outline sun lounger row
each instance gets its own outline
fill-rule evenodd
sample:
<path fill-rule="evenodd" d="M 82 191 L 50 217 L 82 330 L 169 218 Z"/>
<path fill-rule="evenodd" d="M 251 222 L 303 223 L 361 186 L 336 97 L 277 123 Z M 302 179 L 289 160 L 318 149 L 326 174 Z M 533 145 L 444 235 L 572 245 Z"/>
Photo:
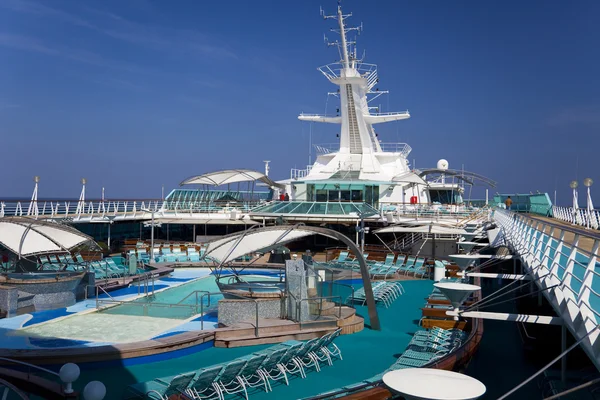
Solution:
<path fill-rule="evenodd" d="M 372 287 L 373 295 L 376 302 L 384 304 L 387 309 L 398 297 L 405 293 L 403 286 L 397 282 L 381 281 L 379 282 L 373 282 Z M 351 296 L 346 299 L 347 303 L 351 302 L 360 303 L 363 305 L 366 303 L 366 295 L 363 286 L 354 292 L 354 297 Z"/>
<path fill-rule="evenodd" d="M 416 332 L 404 353 L 400 356 L 394 364 L 383 373 L 399 369 L 421 367 L 445 356 L 460 346 L 466 337 L 466 333 L 459 330 L 446 330 L 439 328 L 434 328 L 429 331 L 420 331 Z"/>
<path fill-rule="evenodd" d="M 116 278 L 131 275 L 129 267 L 123 263 L 124 260 L 120 257 L 109 257 L 102 260 L 90 261 L 85 261 L 80 254 L 76 254 L 74 258 L 69 254 L 61 254 L 57 255 L 43 255 L 39 256 L 40 268 L 43 271 L 70 271 L 79 272 L 87 270 L 95 273 L 97 279 Z M 144 272 L 144 269 L 137 269 L 136 273 Z"/>
<path fill-rule="evenodd" d="M 407 256 L 406 258 L 402 255 L 397 256 L 396 263 L 390 264 L 388 257 L 383 264 L 375 264 L 370 270 L 370 275 L 374 278 L 381 278 L 385 279 L 396 274 L 403 274 L 407 275 L 412 274 L 416 277 L 420 275 L 422 278 L 427 272 L 427 268 L 425 264 L 426 259 L 422 257 Z"/>
<path fill-rule="evenodd" d="M 174 395 L 183 394 L 192 399 L 224 399 L 226 395 L 239 394 L 248 399 L 248 390 L 255 387 L 259 387 L 266 392 L 272 391 L 272 383 L 280 380 L 289 385 L 288 374 L 297 375 L 305 379 L 307 370 L 312 368 L 316 371 L 320 371 L 322 362 L 330 366 L 335 358 L 342 359 L 340 350 L 332 341 L 341 333 L 339 329 L 331 333 L 305 342 L 297 341 L 289 341 L 246 356 L 235 359 L 227 363 L 210 366 L 194 372 L 186 373 L 169 378 L 162 378 L 129 386 L 129 390 L 132 395 L 127 398 L 145 398 L 167 400 Z"/>
<path fill-rule="evenodd" d="M 173 251 L 168 247 L 153 247 L 152 256 L 155 262 L 170 262 L 174 263 L 181 262 L 200 262 L 203 260 L 204 248 L 199 252 L 195 246 L 190 246 L 184 251 L 178 246 L 174 246 Z M 149 262 L 151 257 L 148 253 L 145 248 L 137 248 L 139 249 L 129 251 L 129 256 L 135 254 L 141 262 Z"/>

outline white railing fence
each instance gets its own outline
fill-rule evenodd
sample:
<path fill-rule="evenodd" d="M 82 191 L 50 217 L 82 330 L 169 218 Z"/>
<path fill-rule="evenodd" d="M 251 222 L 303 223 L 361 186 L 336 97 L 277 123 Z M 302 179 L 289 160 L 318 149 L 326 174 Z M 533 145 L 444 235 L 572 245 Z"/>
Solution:
<path fill-rule="evenodd" d="M 585 208 L 574 209 L 573 207 L 568 207 L 552 206 L 552 210 L 554 218 L 573 224 L 595 229 L 600 229 L 600 210 L 589 210 Z"/>
<path fill-rule="evenodd" d="M 80 201 L 76 200 L 34 201 L 27 200 L 21 201 L 0 201 L 0 217 L 26 217 L 50 219 L 68 219 L 74 221 L 83 221 L 107 219 L 138 219 L 147 217 L 147 210 L 158 212 L 163 209 L 163 200 L 117 200 L 113 201 L 105 200 L 100 200 Z"/>
<path fill-rule="evenodd" d="M 596 271 L 596 264 L 598 260 L 600 240 L 597 236 L 585 235 L 578 230 L 573 230 L 546 221 L 536 220 L 506 210 L 498 209 L 494 211 L 494 219 L 501 229 L 508 244 L 522 261 L 524 269 L 536 279 L 536 284 L 542 289 L 547 289 L 542 292 L 574 336 L 579 340 L 589 335 L 582 343 L 583 348 L 597 368 L 600 368 L 600 348 L 599 333 L 596 327 L 600 321 L 600 273 Z"/>

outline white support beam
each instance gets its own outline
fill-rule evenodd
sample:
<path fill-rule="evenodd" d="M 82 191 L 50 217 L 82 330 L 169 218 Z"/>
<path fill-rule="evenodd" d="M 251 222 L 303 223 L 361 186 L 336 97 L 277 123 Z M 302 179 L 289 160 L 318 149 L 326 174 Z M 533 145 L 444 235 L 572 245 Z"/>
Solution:
<path fill-rule="evenodd" d="M 467 273 L 467 277 L 471 277 L 490 278 L 494 279 L 496 278 L 500 278 L 508 280 L 522 280 L 524 281 L 532 279 L 530 275 L 510 274 L 488 273 L 469 272 L 471 273 Z"/>
<path fill-rule="evenodd" d="M 547 316 L 529 315 L 523 314 L 501 313 L 474 311 L 461 312 L 447 311 L 446 315 L 454 317 L 459 316 L 461 317 L 487 319 L 515 322 L 540 324 L 549 325 L 562 325 L 563 321 L 561 317 Z"/>

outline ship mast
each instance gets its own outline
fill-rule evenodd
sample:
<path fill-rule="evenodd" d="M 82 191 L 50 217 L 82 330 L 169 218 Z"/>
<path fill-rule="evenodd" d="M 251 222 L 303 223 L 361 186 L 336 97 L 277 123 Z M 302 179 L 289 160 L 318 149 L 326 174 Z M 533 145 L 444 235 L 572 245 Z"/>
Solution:
<path fill-rule="evenodd" d="M 342 14 L 341 5 L 338 5 L 337 16 L 340 29 L 340 33 L 342 44 L 341 48 L 342 46 L 343 61 L 345 69 L 350 69 L 348 51 L 348 46 L 346 38 L 346 33 L 344 25 L 344 15 Z M 347 15 L 351 17 L 351 14 Z"/>
<path fill-rule="evenodd" d="M 356 49 L 356 40 L 348 38 L 348 34 L 353 31 L 360 35 L 363 25 L 349 27 L 345 20 L 353 14 L 344 14 L 338 1 L 337 13 L 330 15 L 326 15 L 321 8 L 321 16 L 326 20 L 330 19 L 335 20 L 337 26 L 329 30 L 340 35 L 338 40 L 330 41 L 325 37 L 326 46 L 337 46 L 340 58 L 337 62 L 319 67 L 318 70 L 333 84 L 339 87 L 336 94 L 340 101 L 339 115 L 335 116 L 308 114 L 301 114 L 298 118 L 304 121 L 340 124 L 339 143 L 339 150 L 332 154 L 329 161 L 325 161 L 329 170 L 359 171 L 362 176 L 379 174 L 382 170 L 376 154 L 384 153 L 373 127 L 374 124 L 410 118 L 410 114 L 406 112 L 390 113 L 371 113 L 370 101 L 384 93 L 373 89 L 379 80 L 376 65 L 365 63 L 357 58 Z M 400 156 L 405 157 L 410 150 L 395 151 Z M 369 100 L 368 95 L 374 97 Z M 332 158 L 334 153 L 336 158 Z"/>

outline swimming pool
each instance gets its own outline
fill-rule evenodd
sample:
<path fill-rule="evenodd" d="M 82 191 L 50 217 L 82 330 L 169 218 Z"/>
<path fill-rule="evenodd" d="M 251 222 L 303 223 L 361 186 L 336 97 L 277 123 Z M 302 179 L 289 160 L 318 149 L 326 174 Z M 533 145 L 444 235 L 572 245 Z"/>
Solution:
<path fill-rule="evenodd" d="M 325 367 L 319 372 L 310 372 L 304 380 L 293 378 L 289 386 L 283 385 L 274 386 L 272 394 L 254 390 L 250 397 L 256 400 L 304 398 L 322 392 L 358 382 L 381 372 L 394 363 L 398 354 L 402 353 L 415 331 L 420 329 L 417 324 L 420 318 L 423 299 L 431 292 L 433 282 L 424 280 L 402 282 L 408 294 L 402 296 L 388 308 L 378 308 L 382 326 L 382 331 L 374 331 L 368 328 L 358 333 L 342 336 L 336 339 L 336 343 L 343 352 L 343 360 L 338 360 L 330 367 Z M 261 345 L 228 349 L 224 348 L 210 348 L 206 350 L 174 359 L 139 365 L 83 370 L 79 385 L 83 388 L 84 384 L 90 380 L 100 380 L 107 385 L 107 398 L 120 399 L 128 384 L 170 376 L 223 362 L 263 349 L 270 345 Z M 357 306 L 357 312 L 365 317 L 368 325 L 367 308 L 362 306 Z"/>
<path fill-rule="evenodd" d="M 152 295 L 131 299 L 137 293 L 134 287 L 122 290 L 129 293 L 129 301 L 124 302 L 116 295 L 102 296 L 98 304 L 106 308 L 99 311 L 95 310 L 95 299 L 87 301 L 86 308 L 80 307 L 77 313 L 69 312 L 57 313 L 58 318 L 43 320 L 35 324 L 24 323 L 22 328 L 11 331 L 8 335 L 25 337 L 31 346 L 24 347 L 35 347 L 34 342 L 39 343 L 45 339 L 52 340 L 58 346 L 94 346 L 118 343 L 127 343 L 151 339 L 168 333 L 212 329 L 217 325 L 214 317 L 198 320 L 198 314 L 208 312 L 215 308 L 222 296 L 216 284 L 214 275 L 209 275 L 209 271 L 196 269 L 192 271 L 175 271 L 172 277 L 160 278 L 155 282 L 155 288 L 161 288 Z M 261 271 L 253 271 L 253 275 L 248 275 L 243 278 L 249 281 L 258 281 L 273 280 L 278 282 L 279 278 L 269 273 L 263 276 Z M 210 297 L 201 295 L 208 292 L 213 293 Z"/>

